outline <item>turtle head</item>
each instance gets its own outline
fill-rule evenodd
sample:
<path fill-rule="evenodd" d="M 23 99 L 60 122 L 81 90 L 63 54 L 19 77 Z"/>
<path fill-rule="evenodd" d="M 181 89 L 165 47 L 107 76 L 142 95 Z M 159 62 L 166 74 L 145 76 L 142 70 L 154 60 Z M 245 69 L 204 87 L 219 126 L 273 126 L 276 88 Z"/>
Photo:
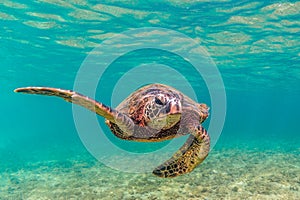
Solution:
<path fill-rule="evenodd" d="M 180 99 L 174 95 L 175 96 L 168 94 L 158 94 L 154 95 L 151 95 L 148 99 L 146 105 L 145 103 L 144 112 L 144 119 L 148 126 L 157 130 L 162 130 L 169 129 L 180 121 L 182 111 L 182 107 Z"/>

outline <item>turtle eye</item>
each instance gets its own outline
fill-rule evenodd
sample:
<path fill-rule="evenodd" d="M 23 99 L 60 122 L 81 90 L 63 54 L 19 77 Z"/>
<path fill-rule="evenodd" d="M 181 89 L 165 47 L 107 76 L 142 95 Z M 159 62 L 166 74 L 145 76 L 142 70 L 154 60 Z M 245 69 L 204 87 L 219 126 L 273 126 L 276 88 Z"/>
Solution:
<path fill-rule="evenodd" d="M 159 98 L 155 97 L 155 103 L 159 105 L 165 105 L 163 103 Z"/>

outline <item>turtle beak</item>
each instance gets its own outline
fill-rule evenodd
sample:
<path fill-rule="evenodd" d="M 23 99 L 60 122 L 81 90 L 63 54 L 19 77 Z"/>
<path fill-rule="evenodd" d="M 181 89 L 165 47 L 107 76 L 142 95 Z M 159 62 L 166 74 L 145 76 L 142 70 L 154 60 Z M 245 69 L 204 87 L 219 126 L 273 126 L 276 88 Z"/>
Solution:
<path fill-rule="evenodd" d="M 170 101 L 167 106 L 166 109 L 166 113 L 171 114 L 181 114 L 182 109 L 181 108 L 181 104 L 177 102 L 171 101 Z"/>

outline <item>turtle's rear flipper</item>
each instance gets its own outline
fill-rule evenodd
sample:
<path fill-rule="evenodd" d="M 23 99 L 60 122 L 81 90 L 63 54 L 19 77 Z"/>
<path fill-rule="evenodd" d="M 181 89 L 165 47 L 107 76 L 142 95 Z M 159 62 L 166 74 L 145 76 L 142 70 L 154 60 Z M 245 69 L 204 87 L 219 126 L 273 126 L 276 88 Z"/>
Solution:
<path fill-rule="evenodd" d="M 22 88 L 19 88 L 14 91 L 17 92 L 32 94 L 36 94 L 60 97 L 67 101 L 84 107 L 102 116 L 110 121 L 115 122 L 115 117 L 119 115 L 121 113 L 119 113 L 115 110 L 105 105 L 90 98 L 75 92 L 71 90 L 65 90 L 56 88 L 42 87 L 26 87 Z"/>
<path fill-rule="evenodd" d="M 206 131 L 202 126 L 198 125 L 184 144 L 171 158 L 161 165 L 154 169 L 153 174 L 154 174 L 160 177 L 173 177 L 190 172 L 206 158 L 209 152 L 210 148 L 210 140 L 209 136 Z"/>

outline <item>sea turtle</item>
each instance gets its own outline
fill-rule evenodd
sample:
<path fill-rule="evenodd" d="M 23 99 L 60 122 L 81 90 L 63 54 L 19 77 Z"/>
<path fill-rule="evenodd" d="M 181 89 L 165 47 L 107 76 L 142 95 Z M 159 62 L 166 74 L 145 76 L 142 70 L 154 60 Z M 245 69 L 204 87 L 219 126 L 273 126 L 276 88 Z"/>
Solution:
<path fill-rule="evenodd" d="M 190 172 L 206 158 L 209 152 L 210 146 L 210 139 L 208 133 L 200 124 L 208 117 L 208 108 L 206 104 L 201 103 L 197 103 L 177 90 L 169 86 L 161 84 L 150 84 L 135 91 L 114 109 L 92 99 L 71 90 L 65 90 L 56 88 L 42 87 L 27 87 L 15 89 L 15 92 L 46 95 L 60 97 L 69 102 L 77 104 L 86 108 L 102 116 L 106 119 L 106 123 L 109 127 L 115 136 L 122 139 L 129 140 L 147 142 L 153 142 L 162 141 L 188 134 L 190 135 L 182 147 L 168 160 L 154 169 L 153 173 L 158 176 L 163 177 L 173 177 Z"/>

